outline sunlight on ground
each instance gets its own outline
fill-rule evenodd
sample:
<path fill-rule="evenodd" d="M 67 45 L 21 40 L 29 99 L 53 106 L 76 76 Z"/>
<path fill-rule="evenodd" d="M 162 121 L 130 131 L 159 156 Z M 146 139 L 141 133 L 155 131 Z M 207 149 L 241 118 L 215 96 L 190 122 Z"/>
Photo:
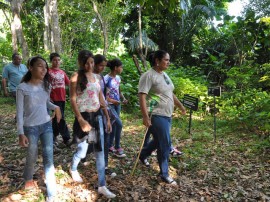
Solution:
<path fill-rule="evenodd" d="M 97 181 L 97 177 L 98 176 L 94 175 L 93 179 L 88 179 L 84 181 L 87 183 L 78 184 L 80 183 L 74 183 L 68 173 L 61 169 L 60 170 L 56 169 L 57 189 L 57 196 L 55 197 L 55 201 L 59 202 L 64 201 L 96 201 L 98 198 L 98 192 L 92 189 L 89 189 L 89 182 L 92 181 Z M 38 180 L 34 182 L 38 183 L 37 184 L 37 188 L 33 190 L 27 191 L 26 192 L 23 188 L 23 183 L 21 184 L 21 188 L 18 190 L 1 199 L 2 202 L 15 202 L 21 201 L 19 202 L 39 201 L 43 201 L 45 200 L 44 193 L 46 193 L 46 188 L 44 183 L 39 180 Z"/>

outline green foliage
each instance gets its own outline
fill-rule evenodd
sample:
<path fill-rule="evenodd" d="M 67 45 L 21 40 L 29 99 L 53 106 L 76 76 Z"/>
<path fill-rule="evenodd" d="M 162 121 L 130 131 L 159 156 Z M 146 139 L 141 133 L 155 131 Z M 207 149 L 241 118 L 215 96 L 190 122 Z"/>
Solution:
<path fill-rule="evenodd" d="M 261 68 L 261 69 L 263 73 L 263 77 L 262 75 L 259 81 L 263 86 L 265 88 L 269 89 L 270 87 L 270 63 L 265 63 L 267 64 L 263 64 Z"/>
<path fill-rule="evenodd" d="M 102 39 L 100 34 L 101 32 L 99 27 L 95 23 L 96 21 L 94 12 L 92 10 L 92 5 L 90 1 L 83 0 L 67 1 L 60 0 L 58 3 L 59 21 L 60 21 L 61 29 L 62 47 L 65 53 L 71 56 L 74 54 L 76 55 L 79 50 L 85 49 L 94 50 L 101 46 L 102 46 Z"/>
<path fill-rule="evenodd" d="M 72 57 L 68 55 L 64 54 L 62 55 L 61 56 L 62 63 L 61 68 L 65 70 L 70 77 L 72 75 L 70 74 L 78 69 L 77 60 L 77 56 L 75 53 Z"/>
<path fill-rule="evenodd" d="M 121 90 L 124 95 L 129 101 L 129 102 L 128 106 L 132 108 L 133 107 L 138 107 L 138 86 L 140 75 L 139 75 L 135 65 L 131 57 L 127 55 L 124 55 L 120 57 L 120 58 L 123 63 L 124 67 L 121 76 L 122 83 L 121 84 Z"/>
<path fill-rule="evenodd" d="M 228 78 L 224 83 L 225 86 L 229 88 L 227 89 L 237 89 L 241 91 L 243 91 L 249 89 L 250 87 L 254 87 L 258 86 L 258 83 L 259 77 L 257 74 L 257 70 L 255 66 L 256 65 L 246 64 L 239 67 L 236 66 L 231 68 L 227 73 Z"/>
<path fill-rule="evenodd" d="M 30 1 L 24 1 L 21 14 L 21 18 L 23 26 L 23 31 L 30 51 L 30 55 L 34 55 L 36 54 L 44 51 L 43 40 L 43 31 L 45 26 L 44 23 L 44 17 L 43 10 L 44 2 L 42 1 L 28 0 Z"/>
<path fill-rule="evenodd" d="M 2 66 L 7 63 L 7 62 L 11 60 L 12 51 L 12 47 L 10 41 L 7 40 L 1 37 L 0 38 L 0 52 L 2 57 L 0 59 L 0 65 Z"/>
<path fill-rule="evenodd" d="M 150 50 L 151 51 L 157 50 L 157 44 L 156 44 L 149 38 L 148 38 L 147 34 L 143 29 L 142 34 L 142 42 L 143 48 L 146 48 Z M 136 52 L 137 49 L 139 49 L 140 45 L 139 46 L 140 42 L 139 36 L 135 36 L 134 34 L 133 38 L 129 39 L 128 42 L 129 48 L 131 52 Z"/>
<path fill-rule="evenodd" d="M 225 93 L 224 98 L 222 102 L 221 113 L 230 120 L 234 120 L 235 124 L 240 123 L 247 127 L 256 131 L 260 133 L 260 131 L 264 133 L 269 134 L 270 128 L 269 120 L 270 116 L 270 98 L 269 93 L 265 92 L 266 91 L 261 92 L 256 89 L 248 89 L 244 92 L 238 91 L 234 91 L 231 93 Z"/>
<path fill-rule="evenodd" d="M 186 68 L 175 66 L 170 68 L 167 72 L 173 82 L 175 87 L 174 94 L 181 100 L 184 96 L 184 94 L 188 94 L 195 97 L 199 98 L 199 106 L 202 107 L 206 105 L 208 106 L 211 105 L 213 99 L 208 97 L 207 94 L 207 83 L 202 74 L 198 69 L 197 67 L 190 67 Z"/>

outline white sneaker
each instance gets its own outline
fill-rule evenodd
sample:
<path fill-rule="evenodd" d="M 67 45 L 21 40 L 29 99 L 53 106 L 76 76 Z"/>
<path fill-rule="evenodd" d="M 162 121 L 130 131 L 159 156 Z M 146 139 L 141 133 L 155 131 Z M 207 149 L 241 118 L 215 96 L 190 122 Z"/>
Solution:
<path fill-rule="evenodd" d="M 80 183 L 84 182 L 83 181 L 83 180 L 80 175 L 78 171 L 76 170 L 77 171 L 72 171 L 70 168 L 69 172 L 70 171 L 71 176 L 73 180 L 74 181 Z"/>
<path fill-rule="evenodd" d="M 54 197 L 52 195 L 51 197 L 47 197 L 46 200 L 46 202 L 54 202 Z"/>
<path fill-rule="evenodd" d="M 107 167 L 105 167 L 105 175 L 109 176 L 113 178 L 117 176 L 118 175 Z"/>
<path fill-rule="evenodd" d="M 107 198 L 115 198 L 116 196 L 116 195 L 112 193 L 112 192 L 108 190 L 106 186 L 101 186 L 103 187 L 98 187 L 98 193 L 103 195 Z"/>

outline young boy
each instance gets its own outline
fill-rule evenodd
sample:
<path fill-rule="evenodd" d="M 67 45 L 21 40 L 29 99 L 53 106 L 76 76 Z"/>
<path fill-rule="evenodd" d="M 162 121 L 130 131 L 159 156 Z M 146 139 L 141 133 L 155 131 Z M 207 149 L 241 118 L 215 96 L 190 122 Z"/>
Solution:
<path fill-rule="evenodd" d="M 68 146 L 69 144 L 70 137 L 70 133 L 65 120 L 64 118 L 64 114 L 66 98 L 66 91 L 65 87 L 70 83 L 69 79 L 64 71 L 60 69 L 61 59 L 59 54 L 57 53 L 51 53 L 50 55 L 51 69 L 50 67 L 49 72 L 51 79 L 51 91 L 50 98 L 53 103 L 54 104 L 60 107 L 62 115 L 62 118 L 58 124 L 55 117 L 54 119 L 53 117 L 53 125 L 54 143 L 56 138 L 59 134 L 60 133 L 63 139 L 63 143 Z"/>

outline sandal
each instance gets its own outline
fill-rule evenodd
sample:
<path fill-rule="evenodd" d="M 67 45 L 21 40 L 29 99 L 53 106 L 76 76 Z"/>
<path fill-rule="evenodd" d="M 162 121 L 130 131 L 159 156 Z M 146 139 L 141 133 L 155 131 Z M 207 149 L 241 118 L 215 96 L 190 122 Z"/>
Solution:
<path fill-rule="evenodd" d="M 175 148 L 173 148 L 170 153 L 172 157 L 178 157 L 184 154 L 182 153 L 184 152 L 182 152 Z"/>

